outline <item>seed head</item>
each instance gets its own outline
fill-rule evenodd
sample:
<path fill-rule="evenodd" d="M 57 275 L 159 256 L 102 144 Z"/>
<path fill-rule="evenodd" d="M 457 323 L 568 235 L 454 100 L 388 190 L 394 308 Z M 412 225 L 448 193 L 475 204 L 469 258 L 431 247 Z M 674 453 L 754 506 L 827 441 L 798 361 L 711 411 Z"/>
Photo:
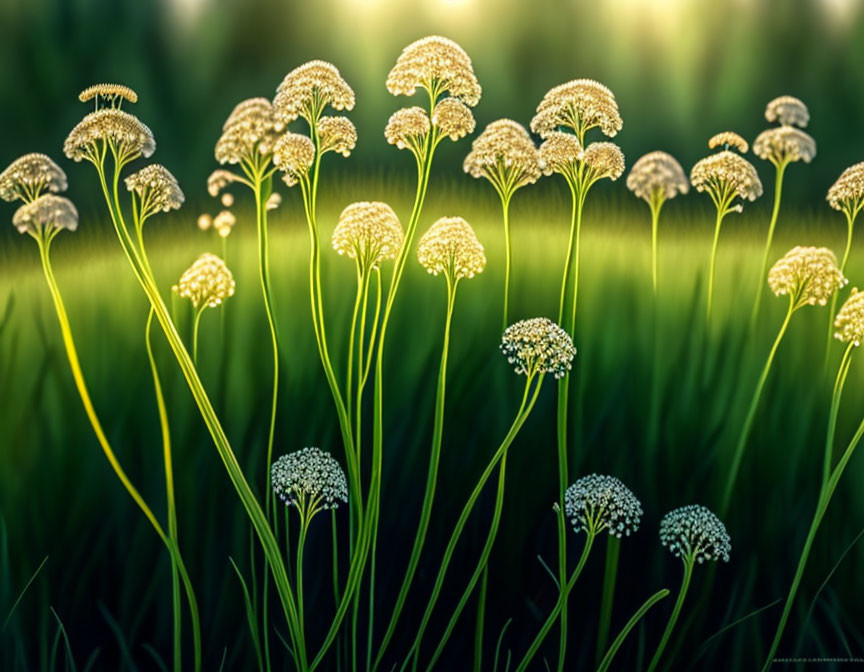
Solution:
<path fill-rule="evenodd" d="M 140 216 L 142 220 L 158 212 L 167 212 L 181 207 L 185 199 L 184 195 L 176 179 L 167 168 L 159 164 L 153 164 L 145 167 L 126 178 L 125 182 L 127 190 L 137 195 L 140 201 Z"/>
<path fill-rule="evenodd" d="M 661 542 L 674 556 L 700 563 L 711 560 L 728 562 L 731 551 L 731 539 L 723 523 L 706 507 L 699 505 L 685 505 L 668 513 L 661 519 L 659 535 Z"/>
<path fill-rule="evenodd" d="M 707 192 L 715 197 L 719 202 L 728 187 L 736 196 L 746 200 L 753 201 L 763 194 L 763 188 L 755 167 L 748 161 L 739 155 L 729 150 L 724 150 L 707 157 L 697 162 L 691 171 L 690 180 L 693 187 L 699 192 Z M 740 204 L 736 209 L 741 212 Z"/>
<path fill-rule="evenodd" d="M 456 141 L 464 136 L 473 132 L 476 123 L 470 108 L 456 98 L 450 97 L 442 100 L 435 105 L 431 119 L 432 124 L 444 135 L 448 136 L 452 141 Z"/>
<path fill-rule="evenodd" d="M 679 194 L 686 194 L 689 190 L 689 183 L 681 166 L 675 158 L 663 151 L 655 151 L 642 156 L 632 167 L 625 184 L 637 196 L 650 204 L 655 197 L 664 200 L 672 198 Z"/>
<path fill-rule="evenodd" d="M 437 220 L 421 238 L 417 247 L 418 262 L 430 273 L 437 276 L 441 272 L 452 282 L 465 278 L 471 278 L 482 272 L 486 264 L 486 259 L 483 246 L 478 240 L 474 231 L 467 221 L 460 217 L 447 217 Z"/>
<path fill-rule="evenodd" d="M 348 502 L 348 489 L 346 476 L 340 465 L 330 454 L 315 447 L 309 447 L 280 457 L 271 466 L 271 481 L 274 492 L 287 506 L 296 506 L 303 509 L 307 504 L 314 510 L 338 508 L 340 502 Z"/>
<path fill-rule="evenodd" d="M 43 230 L 64 229 L 76 231 L 78 223 L 78 214 L 74 205 L 69 199 L 51 194 L 45 194 L 28 203 L 20 206 L 13 216 L 13 224 L 20 233 L 29 233 L 33 235 L 39 235 Z"/>
<path fill-rule="evenodd" d="M 311 126 L 316 123 L 325 108 L 329 106 L 336 110 L 352 110 L 355 104 L 355 94 L 333 64 L 320 60 L 313 60 L 298 67 L 287 74 L 278 88 L 273 102 L 276 118 L 285 124 L 292 122 L 302 116 Z"/>
<path fill-rule="evenodd" d="M 243 100 L 233 110 L 223 125 L 223 131 L 215 147 L 215 158 L 221 164 L 236 164 L 245 159 L 251 159 L 256 153 L 265 156 L 270 154 L 283 128 L 283 124 L 276 119 L 272 105 L 269 100 L 260 97 Z"/>
<path fill-rule="evenodd" d="M 413 95 L 418 87 L 427 90 L 434 98 L 445 93 L 460 100 L 465 104 L 472 107 L 476 106 L 481 96 L 481 88 L 473 70 L 471 60 L 463 49 L 452 40 L 438 36 L 430 36 L 414 42 L 404 48 L 395 65 L 388 75 L 386 82 L 387 89 L 393 95 Z"/>
<path fill-rule="evenodd" d="M 119 107 L 123 100 L 127 101 L 134 104 L 138 102 L 138 96 L 136 92 L 127 86 L 116 84 L 103 83 L 90 86 L 82 91 L 79 95 L 79 102 L 86 102 L 95 98 L 102 100 L 107 103 L 112 107 Z"/>
<path fill-rule="evenodd" d="M 213 226 L 216 230 L 219 236 L 226 239 L 231 233 L 236 223 L 236 218 L 230 210 L 221 210 L 213 220 Z"/>
<path fill-rule="evenodd" d="M 520 321 L 508 327 L 504 332 L 502 337 L 501 350 L 510 364 L 514 366 L 517 374 L 532 375 L 536 373 L 550 373 L 557 379 L 563 378 L 572 367 L 572 361 L 576 354 L 576 350 L 570 337 L 565 330 L 547 318 L 540 317 Z"/>
<path fill-rule="evenodd" d="M 553 131 L 547 135 L 545 141 L 541 144 L 539 151 L 542 169 L 547 176 L 556 173 L 566 175 L 574 174 L 578 163 L 584 159 L 584 151 L 575 135 L 559 131 Z"/>
<path fill-rule="evenodd" d="M 490 123 L 485 129 L 472 143 L 472 149 L 465 159 L 463 165 L 465 172 L 476 178 L 485 177 L 504 195 L 509 195 L 523 186 L 536 182 L 541 177 L 540 154 L 524 126 L 506 118 Z"/>
<path fill-rule="evenodd" d="M 849 296 L 837 314 L 834 321 L 835 333 L 835 338 L 845 343 L 851 343 L 858 347 L 864 339 L 864 292 L 860 292 L 857 288 L 853 288 Z"/>
<path fill-rule="evenodd" d="M 382 202 L 358 202 L 348 205 L 342 212 L 332 237 L 332 244 L 337 253 L 356 260 L 365 269 L 376 268 L 385 260 L 395 258 L 401 249 L 403 242 L 403 233 L 400 221 L 390 206 Z"/>
<path fill-rule="evenodd" d="M 231 272 L 221 258 L 209 253 L 204 253 L 182 274 L 178 284 L 173 286 L 172 290 L 181 297 L 190 299 L 195 309 L 218 306 L 227 298 L 233 296 L 235 289 L 235 283 Z"/>
<path fill-rule="evenodd" d="M 313 143 L 307 136 L 290 132 L 283 135 L 277 142 L 274 149 L 273 162 L 276 167 L 284 173 L 283 180 L 289 187 L 297 184 L 299 180 L 307 178 L 309 170 L 315 158 L 315 147 Z"/>
<path fill-rule="evenodd" d="M 583 531 L 589 534 L 598 534 L 605 529 L 613 536 L 620 538 L 638 530 L 643 512 L 640 501 L 636 497 L 619 479 L 608 475 L 592 474 L 581 478 L 569 486 L 565 493 L 565 512 L 576 532 Z"/>
<path fill-rule="evenodd" d="M 239 179 L 238 175 L 230 171 L 222 169 L 217 169 L 211 173 L 207 181 L 207 190 L 210 196 L 217 197 L 222 190 L 232 183 Z"/>
<path fill-rule="evenodd" d="M 625 158 L 619 147 L 612 142 L 596 142 L 590 144 L 585 150 L 583 158 L 584 162 L 591 170 L 596 178 L 608 178 L 615 182 L 623 173 L 625 168 Z"/>
<path fill-rule="evenodd" d="M 730 131 L 725 131 L 712 136 L 709 140 L 708 145 L 710 149 L 714 149 L 718 147 L 722 147 L 726 150 L 734 148 L 743 154 L 747 152 L 749 148 L 747 141 L 737 133 Z"/>
<path fill-rule="evenodd" d="M 421 152 L 427 135 L 430 129 L 430 121 L 427 112 L 421 108 L 416 106 L 398 110 L 390 116 L 385 129 L 385 137 L 388 143 L 394 145 L 399 149 L 410 148 L 416 155 Z"/>
<path fill-rule="evenodd" d="M 602 133 L 609 137 L 614 137 L 623 125 L 616 100 L 610 89 L 596 81 L 588 79 L 577 79 L 557 86 L 548 91 L 537 108 L 536 113 L 531 122 L 531 130 L 545 139 L 563 127 L 570 128 L 581 137 L 591 128 L 599 127 Z"/>
<path fill-rule="evenodd" d="M 766 107 L 765 114 L 766 120 L 770 122 L 776 122 L 784 126 L 796 126 L 803 128 L 808 125 L 810 118 L 809 112 L 805 104 L 799 99 L 788 95 L 784 95 L 770 101 Z"/>
<path fill-rule="evenodd" d="M 282 198 L 280 194 L 276 192 L 274 192 L 269 195 L 267 202 L 265 204 L 265 209 L 268 211 L 277 209 L 282 203 Z"/>
<path fill-rule="evenodd" d="M 11 202 L 17 199 L 24 201 L 31 201 L 38 197 L 44 192 L 58 193 L 66 190 L 68 185 L 65 173 L 51 158 L 44 154 L 38 153 L 29 153 L 13 161 L 0 175 L 0 199 Z"/>
<path fill-rule="evenodd" d="M 796 246 L 775 263 L 768 273 L 768 284 L 776 296 L 789 295 L 795 308 L 805 305 L 825 305 L 834 292 L 846 285 L 848 281 L 838 267 L 836 257 L 832 251 L 824 247 L 808 247 Z"/>
<path fill-rule="evenodd" d="M 150 157 L 157 148 L 151 130 L 135 116 L 117 109 L 99 109 L 87 115 L 71 131 L 64 144 L 64 154 L 69 158 L 79 163 L 83 158 L 97 164 L 99 160 L 99 144 L 105 142 L 113 145 L 120 158 L 125 162 L 140 156 Z"/>
<path fill-rule="evenodd" d="M 755 140 L 753 146 L 753 152 L 762 159 L 768 160 L 777 165 L 792 162 L 803 161 L 808 164 L 816 155 L 816 144 L 814 139 L 805 132 L 791 126 L 783 125 L 763 131 Z"/>
<path fill-rule="evenodd" d="M 355 147 L 357 142 L 357 132 L 353 123 L 346 117 L 338 117 L 324 116 L 318 120 L 318 132 L 320 140 L 320 150 L 322 154 L 328 151 L 333 151 L 347 158 Z"/>
<path fill-rule="evenodd" d="M 864 203 L 864 162 L 860 162 L 846 169 L 828 191 L 827 200 L 832 208 L 856 215 Z"/>

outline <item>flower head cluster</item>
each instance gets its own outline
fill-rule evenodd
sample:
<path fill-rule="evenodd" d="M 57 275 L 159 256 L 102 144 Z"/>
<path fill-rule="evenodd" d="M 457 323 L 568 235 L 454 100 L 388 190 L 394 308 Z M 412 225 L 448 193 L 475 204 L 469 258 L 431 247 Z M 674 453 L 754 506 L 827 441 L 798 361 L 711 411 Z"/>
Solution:
<path fill-rule="evenodd" d="M 320 152 L 333 151 L 345 157 L 350 156 L 351 151 L 355 148 L 357 141 L 357 132 L 355 126 L 348 118 L 340 116 L 324 116 L 319 119 L 317 127 L 320 143 Z"/>
<path fill-rule="evenodd" d="M 661 521 L 659 534 L 662 545 L 677 557 L 701 563 L 713 560 L 729 561 L 731 550 L 731 539 L 724 525 L 715 514 L 702 505 L 686 505 L 673 510 L 665 515 Z"/>
<path fill-rule="evenodd" d="M 592 474 L 581 478 L 567 488 L 565 495 L 565 512 L 576 532 L 583 531 L 589 534 L 597 534 L 605 529 L 614 537 L 628 536 L 638 529 L 643 512 L 640 501 L 636 497 L 619 479 L 608 475 Z"/>
<path fill-rule="evenodd" d="M 834 321 L 835 333 L 835 338 L 845 343 L 853 343 L 857 348 L 864 340 L 864 292 L 860 292 L 857 288 L 853 288 L 849 296 L 837 314 Z"/>
<path fill-rule="evenodd" d="M 385 137 L 388 143 L 394 145 L 399 149 L 409 148 L 416 154 L 420 153 L 431 126 L 428 114 L 424 109 L 415 106 L 398 110 L 391 115 L 385 128 Z"/>
<path fill-rule="evenodd" d="M 55 230 L 66 229 L 70 231 L 76 231 L 78 223 L 78 214 L 74 205 L 69 199 L 51 194 L 45 194 L 28 203 L 20 206 L 13 216 L 13 224 L 20 233 L 29 233 L 37 236 L 46 230 Z"/>
<path fill-rule="evenodd" d="M 227 238 L 231 233 L 236 223 L 236 218 L 230 210 L 222 210 L 213 218 L 212 223 L 213 227 L 221 238 Z"/>
<path fill-rule="evenodd" d="M 271 481 L 274 492 L 286 505 L 304 508 L 308 505 L 314 511 L 320 509 L 337 509 L 340 502 L 348 502 L 347 479 L 340 465 L 330 454 L 315 447 L 309 447 L 280 457 L 271 466 Z"/>
<path fill-rule="evenodd" d="M 401 249 L 403 242 L 403 233 L 400 221 L 390 206 L 382 202 L 358 202 L 348 205 L 342 212 L 332 237 L 332 244 L 337 253 L 357 260 L 365 269 L 376 268 L 385 260 L 395 258 Z"/>
<path fill-rule="evenodd" d="M 614 181 L 622 175 L 625 169 L 625 159 L 623 153 L 616 144 L 609 142 L 593 142 L 584 151 L 583 160 L 595 178 L 608 178 Z"/>
<path fill-rule="evenodd" d="M 148 157 L 152 155 L 156 147 L 155 140 L 150 129 L 136 117 L 120 110 L 107 108 L 98 110 L 87 115 L 73 128 L 64 143 L 64 153 L 68 158 L 78 162 L 85 159 L 95 163 L 99 163 L 99 152 L 98 145 L 103 142 L 113 145 L 120 159 L 125 162 L 139 156 Z"/>
<path fill-rule="evenodd" d="M 505 197 L 522 186 L 536 182 L 541 177 L 540 155 L 527 131 L 520 123 L 507 119 L 503 119 L 491 122 L 472 143 L 472 149 L 465 159 L 463 165 L 465 172 L 476 178 L 487 177 Z"/>
<path fill-rule="evenodd" d="M 816 155 L 816 144 L 814 139 L 807 133 L 791 126 L 784 125 L 764 130 L 755 140 L 753 146 L 753 152 L 762 159 L 770 161 L 776 165 L 785 164 L 791 162 L 803 161 L 808 164 Z"/>
<path fill-rule="evenodd" d="M 325 108 L 329 106 L 336 110 L 352 110 L 355 104 L 355 94 L 333 64 L 320 60 L 313 60 L 298 67 L 287 74 L 277 89 L 273 104 L 277 120 L 287 124 L 302 116 L 310 125 L 315 124 Z"/>
<path fill-rule="evenodd" d="M 504 331 L 500 348 L 510 364 L 514 366 L 517 374 L 532 375 L 536 373 L 550 373 L 557 379 L 563 378 L 572 367 L 572 361 L 576 354 L 576 350 L 571 338 L 563 328 L 547 318 L 540 317 L 520 321 L 510 326 Z"/>
<path fill-rule="evenodd" d="M 414 42 L 405 47 L 387 77 L 386 84 L 388 91 L 393 95 L 413 95 L 418 87 L 426 89 L 434 99 L 439 95 L 446 93 L 473 107 L 478 103 L 481 96 L 481 87 L 474 73 L 471 60 L 465 51 L 454 41 L 440 36 L 430 36 Z"/>
<path fill-rule="evenodd" d="M 474 131 L 476 123 L 471 109 L 458 99 L 453 97 L 448 97 L 437 103 L 433 111 L 431 122 L 443 136 L 448 136 L 453 142 Z"/>
<path fill-rule="evenodd" d="M 207 307 L 217 307 L 226 299 L 234 295 L 235 283 L 231 272 L 221 258 L 209 253 L 204 253 L 182 274 L 178 284 L 173 286 L 172 290 L 181 297 L 190 299 L 194 308 L 202 310 Z"/>
<path fill-rule="evenodd" d="M 215 158 L 221 164 L 236 164 L 245 158 L 250 158 L 257 152 L 265 156 L 272 152 L 275 143 L 284 127 L 282 123 L 276 120 L 272 104 L 265 98 L 259 97 L 245 100 L 237 104 L 223 125 L 223 131 L 215 147 Z"/>
<path fill-rule="evenodd" d="M 66 174 L 51 158 L 44 154 L 38 153 L 29 153 L 13 161 L 0 175 L 0 199 L 7 201 L 21 200 L 32 201 L 44 192 L 58 193 L 66 190 L 68 185 Z"/>
<path fill-rule="evenodd" d="M 829 189 L 827 197 L 830 206 L 835 209 L 855 213 L 864 205 L 864 162 L 860 162 L 846 169 Z"/>
<path fill-rule="evenodd" d="M 730 196 L 753 201 L 762 195 L 763 188 L 755 167 L 748 161 L 739 155 L 729 150 L 724 150 L 707 157 L 696 163 L 691 171 L 690 182 L 695 189 L 700 192 L 707 192 L 720 201 L 728 189 Z M 738 205 L 735 209 L 740 212 L 742 207 Z"/>
<path fill-rule="evenodd" d="M 824 247 L 808 247 L 796 246 L 775 263 L 768 273 L 768 284 L 776 296 L 787 295 L 793 300 L 796 308 L 805 305 L 826 305 L 828 299 L 840 288 L 846 285 L 848 281 L 838 267 L 836 257 L 832 251 Z"/>
<path fill-rule="evenodd" d="M 276 167 L 284 173 L 283 180 L 289 186 L 294 186 L 301 180 L 305 180 L 315 158 L 315 147 L 311 140 L 305 135 L 290 132 L 283 135 L 277 142 L 274 149 L 273 162 Z"/>
<path fill-rule="evenodd" d="M 217 197 L 223 189 L 237 180 L 238 176 L 234 173 L 230 171 L 222 169 L 217 169 L 211 173 L 207 180 L 207 190 L 210 196 Z"/>
<path fill-rule="evenodd" d="M 124 99 L 133 104 L 138 102 L 138 96 L 136 92 L 127 86 L 116 84 L 103 83 L 90 86 L 84 90 L 79 95 L 79 101 L 84 103 L 95 98 L 97 107 L 100 100 L 107 103 L 111 107 L 119 107 Z"/>
<path fill-rule="evenodd" d="M 787 95 L 775 98 L 766 105 L 765 116 L 766 120 L 773 123 L 776 122 L 784 126 L 797 126 L 804 129 L 808 124 L 810 119 L 808 108 L 800 99 Z"/>
<path fill-rule="evenodd" d="M 145 167 L 129 176 L 125 180 L 127 190 L 137 195 L 140 200 L 141 219 L 160 211 L 165 212 L 181 207 L 185 199 L 184 195 L 176 179 L 168 169 L 159 164 L 153 164 Z"/>
<path fill-rule="evenodd" d="M 734 148 L 743 154 L 747 152 L 749 148 L 747 141 L 737 133 L 730 131 L 725 131 L 712 136 L 709 140 L 708 145 L 711 150 L 720 147 L 726 150 Z"/>
<path fill-rule="evenodd" d="M 554 131 L 548 135 L 539 148 L 542 169 L 547 176 L 553 173 L 566 174 L 573 173 L 578 162 L 584 159 L 584 151 L 577 138 L 572 134 L 558 131 Z"/>
<path fill-rule="evenodd" d="M 437 276 L 441 272 L 452 282 L 465 278 L 471 278 L 483 271 L 487 262 L 483 247 L 469 223 L 461 217 L 446 217 L 437 220 L 421 238 L 417 247 L 418 262 L 430 273 Z"/>
<path fill-rule="evenodd" d="M 536 113 L 531 122 L 531 130 L 544 138 L 563 127 L 570 128 L 582 138 L 587 130 L 598 126 L 602 133 L 609 137 L 614 137 L 623 125 L 616 100 L 610 89 L 596 81 L 588 79 L 578 79 L 557 86 L 548 91 L 537 108 Z"/>
<path fill-rule="evenodd" d="M 651 204 L 653 199 L 667 200 L 679 194 L 686 194 L 689 190 L 689 183 L 681 166 L 675 158 L 669 154 L 661 151 L 654 151 L 643 156 L 633 165 L 627 178 L 626 185 L 636 196 Z"/>

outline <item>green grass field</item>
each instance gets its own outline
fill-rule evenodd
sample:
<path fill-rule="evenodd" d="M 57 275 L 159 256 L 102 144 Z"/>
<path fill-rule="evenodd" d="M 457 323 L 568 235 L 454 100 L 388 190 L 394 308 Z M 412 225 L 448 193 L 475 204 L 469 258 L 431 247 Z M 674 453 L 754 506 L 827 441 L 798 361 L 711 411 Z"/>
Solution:
<path fill-rule="evenodd" d="M 652 592 L 679 585 L 682 565 L 660 545 L 656 529 L 664 512 L 690 502 L 716 508 L 753 387 L 787 308 L 766 291 L 758 329 L 747 334 L 768 217 L 766 201 L 726 220 L 719 247 L 715 313 L 706 331 L 704 304 L 713 219 L 706 197 L 696 194 L 668 203 L 661 218 L 659 302 L 659 413 L 652 418 L 654 300 L 651 293 L 649 212 L 618 183 L 593 190 L 586 207 L 577 327 L 570 479 L 595 471 L 619 476 L 641 500 L 646 514 L 636 536 L 624 540 L 611 630 L 614 634 Z M 34 243 L 29 238 L 6 235 L 0 253 L 0 619 L 47 555 L 47 560 L 0 634 L 0 669 L 11 670 L 62 669 L 67 640 L 79 670 L 95 655 L 95 669 L 158 669 L 171 657 L 169 556 L 108 468 L 76 397 Z M 842 346 L 834 343 L 828 372 L 822 369 L 829 309 L 808 307 L 795 314 L 768 381 L 726 525 L 732 537 L 732 560 L 717 568 L 715 591 L 685 632 L 673 669 L 719 670 L 752 669 L 761 661 L 779 617 L 778 605 L 714 634 L 785 595 L 815 505 L 830 395 Z M 419 231 L 443 215 L 462 215 L 474 226 L 489 258 L 485 273 L 460 285 L 454 317 L 439 494 L 422 563 L 392 654 L 401 652 L 422 611 L 443 545 L 464 500 L 516 412 L 523 385 L 499 353 L 504 241 L 493 190 L 465 178 L 452 184 L 436 174 Z M 56 240 L 52 257 L 93 400 L 124 466 L 154 509 L 164 517 L 164 485 L 156 408 L 143 341 L 147 304 L 97 204 L 81 208 L 80 232 Z M 174 359 L 160 334 L 155 339 L 174 438 L 181 545 L 201 604 L 206 669 L 254 669 L 240 588 L 228 559 L 249 571 L 249 527 Z M 381 620 L 390 612 L 418 514 L 427 461 L 445 304 L 444 279 L 430 276 L 412 259 L 397 301 L 385 363 L 385 468 L 378 564 Z M 485 659 L 490 670 L 499 633 L 510 619 L 500 650 L 520 657 L 556 600 L 556 588 L 537 556 L 552 566 L 557 550 L 552 502 L 556 499 L 555 386 L 550 381 L 512 450 L 502 527 L 490 561 Z M 237 281 L 237 295 L 202 318 L 200 364 L 203 377 L 243 466 L 259 493 L 263 488 L 271 370 L 269 337 L 258 284 L 253 211 L 238 193 L 238 225 L 228 241 L 228 261 Z M 308 236 L 295 193 L 271 218 L 274 291 L 283 356 L 276 453 L 317 444 L 343 460 L 335 411 L 315 349 L 308 302 Z M 863 528 L 860 455 L 850 465 L 818 537 L 780 654 L 844 657 L 864 649 L 864 605 L 851 591 L 860 581 L 864 544 L 851 545 Z M 515 196 L 512 211 L 514 257 L 512 319 L 556 315 L 570 209 L 563 183 L 550 179 Z M 156 217 L 146 225 L 150 257 L 164 294 L 201 251 L 221 252 L 216 234 L 194 228 L 199 209 L 190 204 L 179 214 Z M 598 546 L 571 598 L 569 666 L 591 670 L 605 543 Z M 343 205 L 355 200 L 388 200 L 405 222 L 413 194 L 400 182 L 378 177 L 354 182 L 327 177 L 319 218 L 326 242 Z M 326 319 L 337 370 L 342 371 L 354 286 L 354 266 L 328 248 L 323 252 Z M 331 618 L 330 527 L 323 519 L 313 526 L 307 556 L 308 638 L 319 642 Z M 782 211 L 772 261 L 796 244 L 843 245 L 842 216 L 820 204 L 802 216 Z M 459 567 L 476 557 L 488 524 L 491 501 L 483 500 L 471 519 L 426 646 L 438 640 L 444 615 L 467 581 Z M 642 669 L 665 625 L 672 599 L 653 609 L 618 654 L 616 670 Z M 840 413 L 837 445 L 843 445 L 862 419 L 864 364 L 854 363 Z M 446 649 L 442 669 L 466 669 L 474 648 L 472 606 Z M 171 304 L 183 334 L 189 336 L 191 308 L 175 299 Z M 854 250 L 849 266 L 850 286 L 862 283 L 864 256 Z M 689 607 L 694 608 L 709 570 L 698 566 Z M 289 660 L 273 633 L 275 669 L 288 669 Z M 89 170 L 69 172 L 78 189 L 94 177 Z M 582 541 L 568 531 L 572 550 Z"/>

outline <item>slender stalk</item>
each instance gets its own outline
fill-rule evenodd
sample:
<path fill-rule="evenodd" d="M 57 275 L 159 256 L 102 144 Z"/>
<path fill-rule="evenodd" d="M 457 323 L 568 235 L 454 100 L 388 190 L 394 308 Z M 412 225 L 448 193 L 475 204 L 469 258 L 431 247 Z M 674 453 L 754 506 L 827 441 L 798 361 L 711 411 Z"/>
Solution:
<path fill-rule="evenodd" d="M 597 646 L 596 658 L 597 664 L 601 663 L 607 645 L 614 599 L 620 551 L 620 539 L 612 535 L 608 535 L 607 541 L 603 585 L 602 591 L 600 613 L 598 623 Z"/>
<path fill-rule="evenodd" d="M 667 589 L 662 589 L 650 597 L 634 614 L 615 639 L 600 663 L 597 672 L 607 672 L 615 655 L 629 633 L 653 605 L 668 596 L 670 591 Z"/>
<path fill-rule="evenodd" d="M 714 279 L 715 275 L 716 256 L 723 217 L 725 216 L 725 211 L 718 208 L 715 226 L 715 229 L 710 260 L 709 280 L 707 300 L 706 317 L 706 322 L 710 322 L 713 300 Z"/>
<path fill-rule="evenodd" d="M 667 644 L 682 609 L 692 576 L 694 561 L 693 557 L 685 556 L 683 559 L 684 570 L 681 587 L 675 604 L 666 627 L 648 669 L 648 672 L 654 672 L 659 664 L 664 650 Z"/>
<path fill-rule="evenodd" d="M 840 271 L 845 274 L 845 270 L 851 250 L 855 220 L 860 209 L 848 210 L 844 209 L 844 213 L 847 221 L 847 235 L 846 244 L 840 267 Z M 833 326 L 839 294 L 839 290 L 832 295 L 828 319 L 824 364 L 827 371 L 830 353 L 830 347 L 833 340 L 832 336 Z"/>
<path fill-rule="evenodd" d="M 829 415 L 828 429 L 826 439 L 823 466 L 823 487 L 830 477 L 833 459 L 833 447 L 838 413 L 842 394 L 851 364 L 851 355 L 855 344 L 851 341 L 845 350 L 837 375 L 832 395 L 832 400 Z"/>
<path fill-rule="evenodd" d="M 785 169 L 788 164 L 786 162 L 776 163 L 774 203 L 760 269 L 757 286 L 757 290 L 751 317 L 750 325 L 751 331 L 755 328 L 758 318 L 762 297 L 764 293 L 764 281 L 767 271 L 773 237 L 778 217 L 781 199 L 783 180 Z"/>
<path fill-rule="evenodd" d="M 480 592 L 478 598 L 477 611 L 475 623 L 474 652 L 474 672 L 482 672 L 483 642 L 484 638 L 485 618 L 486 600 L 488 581 L 488 565 L 486 565 L 483 570 L 481 581 Z"/>
<path fill-rule="evenodd" d="M 510 286 L 511 264 L 511 244 L 510 233 L 509 212 L 510 198 L 502 196 L 503 221 L 505 237 L 505 273 L 504 302 L 502 326 L 502 333 L 509 325 L 509 302 Z"/>
<path fill-rule="evenodd" d="M 197 367 L 198 361 L 198 337 L 200 320 L 206 306 L 205 305 L 196 310 L 193 322 L 193 352 L 192 354 L 193 362 Z"/>
<path fill-rule="evenodd" d="M 658 227 L 660 210 L 663 204 L 662 195 L 657 200 L 656 205 L 652 198 L 651 212 L 652 248 L 652 281 L 653 291 L 656 297 L 658 286 Z"/>

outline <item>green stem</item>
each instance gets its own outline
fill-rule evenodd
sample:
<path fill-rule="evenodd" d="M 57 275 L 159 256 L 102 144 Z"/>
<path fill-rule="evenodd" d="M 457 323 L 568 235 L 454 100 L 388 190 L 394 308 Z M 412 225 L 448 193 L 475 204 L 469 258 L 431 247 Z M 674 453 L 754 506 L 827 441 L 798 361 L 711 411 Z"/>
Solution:
<path fill-rule="evenodd" d="M 303 598 L 303 557 L 306 537 L 310 520 L 315 513 L 310 510 L 305 510 L 301 504 L 298 508 L 300 512 L 300 524 L 296 554 L 296 566 L 295 575 L 297 599 L 297 606 L 300 636 L 305 639 L 304 607 Z"/>
<path fill-rule="evenodd" d="M 684 571 L 680 591 L 666 627 L 662 636 L 661 640 L 648 668 L 648 672 L 654 672 L 659 664 L 664 650 L 667 644 L 682 609 L 692 575 L 694 560 L 692 557 L 683 557 Z"/>
<path fill-rule="evenodd" d="M 197 310 L 196 308 L 193 324 L 193 352 L 192 356 L 193 362 L 197 367 L 198 361 L 198 343 L 199 325 L 201 317 L 206 307 L 206 304 Z"/>
<path fill-rule="evenodd" d="M 575 186 L 572 181 L 568 179 L 567 182 L 571 192 L 571 224 L 563 275 L 560 293 L 558 320 L 559 325 L 563 327 L 564 311 L 566 292 L 569 282 L 571 260 L 577 234 L 577 212 L 580 199 Z"/>
<path fill-rule="evenodd" d="M 781 199 L 784 173 L 787 163 L 784 162 L 776 165 L 774 202 L 765 246 L 757 284 L 757 290 L 751 317 L 751 332 L 757 323 L 764 287 L 763 283 L 766 275 L 774 232 L 778 217 Z"/>
<path fill-rule="evenodd" d="M 629 633 L 653 605 L 668 596 L 670 591 L 667 589 L 662 589 L 650 597 L 634 614 L 613 642 L 600 664 L 598 668 L 597 672 L 607 672 L 615 655 Z"/>
<path fill-rule="evenodd" d="M 598 624 L 597 646 L 596 661 L 600 664 L 608 641 L 618 568 L 620 551 L 620 539 L 610 534 L 607 539 L 607 543 L 604 574 L 600 613 Z"/>
<path fill-rule="evenodd" d="M 836 378 L 832 396 L 832 400 L 829 414 L 828 431 L 827 430 L 823 466 L 823 476 L 822 480 L 823 486 L 828 480 L 831 473 L 833 458 L 833 447 L 836 430 L 836 423 L 842 394 L 851 363 L 851 355 L 855 344 L 850 342 L 845 351 Z"/>
<path fill-rule="evenodd" d="M 509 302 L 510 286 L 511 264 L 511 245 L 509 215 L 509 210 L 510 198 L 502 198 L 503 221 L 505 238 L 505 273 L 504 302 L 502 328 L 502 333 L 509 325 Z"/>
<path fill-rule="evenodd" d="M 833 325 L 836 313 L 836 308 L 840 290 L 838 289 L 832 296 L 828 318 L 826 345 L 824 363 L 826 370 L 828 365 L 830 353 L 830 347 L 833 340 Z M 840 267 L 841 273 L 845 273 L 845 270 L 851 250 L 855 219 L 858 211 L 856 210 L 851 212 L 844 211 L 847 222 L 847 237 L 846 244 Z"/>
<path fill-rule="evenodd" d="M 488 581 L 488 565 L 486 565 L 483 570 L 481 581 L 480 592 L 478 598 L 477 611 L 475 623 L 474 654 L 474 672 L 481 672 L 482 668 L 483 645 L 485 621 L 485 616 L 486 600 Z"/>
<path fill-rule="evenodd" d="M 721 227 L 725 211 L 718 207 L 713 241 L 710 262 L 709 278 L 706 315 L 706 322 L 710 322 L 710 318 L 712 310 L 716 257 Z"/>

